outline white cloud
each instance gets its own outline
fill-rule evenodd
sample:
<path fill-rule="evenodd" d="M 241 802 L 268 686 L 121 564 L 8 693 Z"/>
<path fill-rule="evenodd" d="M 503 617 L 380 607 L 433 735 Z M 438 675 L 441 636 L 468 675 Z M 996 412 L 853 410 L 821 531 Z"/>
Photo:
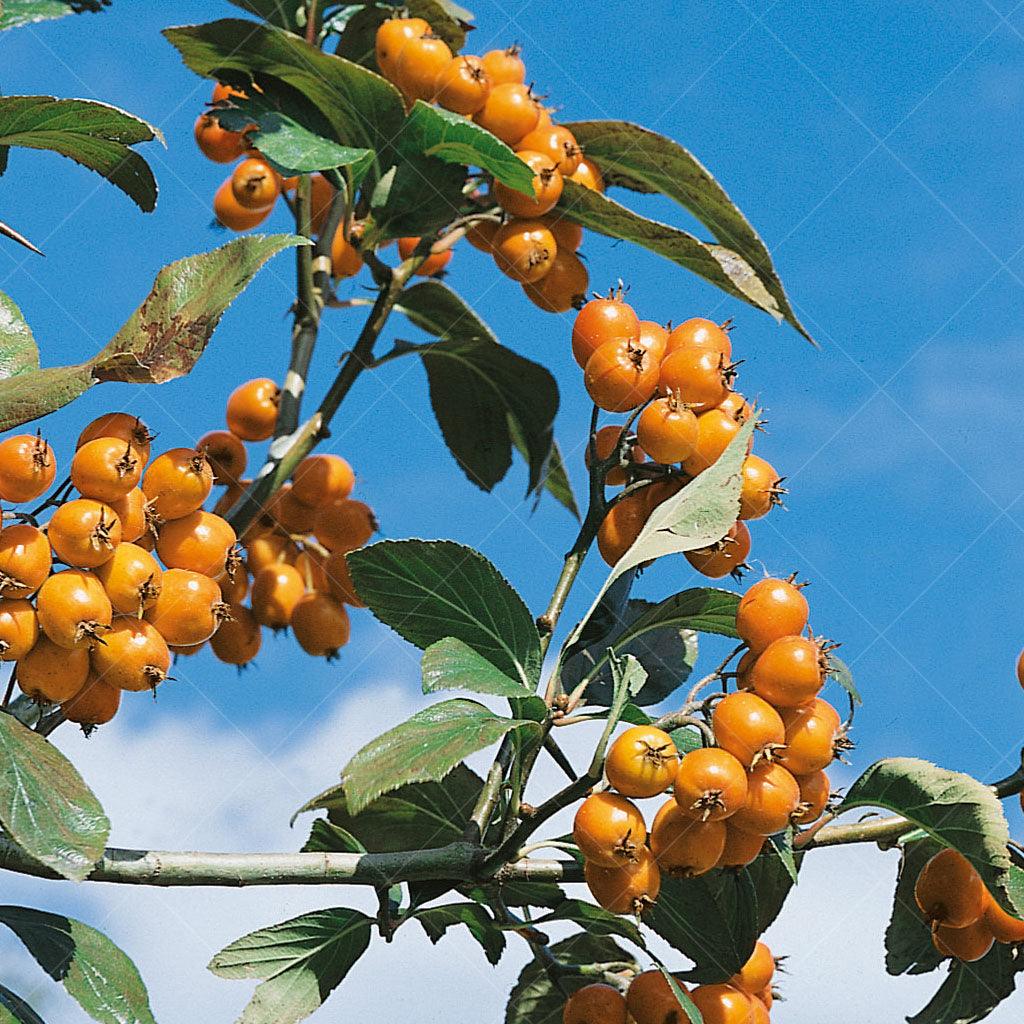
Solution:
<path fill-rule="evenodd" d="M 336 779 L 339 766 L 366 738 L 407 717 L 425 702 L 406 682 L 386 681 L 326 704 L 318 724 L 269 762 L 257 743 L 202 714 L 154 716 L 145 727 L 137 714 L 119 718 L 87 743 L 68 731 L 57 734 L 111 814 L 114 844 L 167 848 L 292 850 L 303 842 L 308 816 L 292 831 L 286 824 L 295 806 Z M 204 969 L 210 955 L 239 935 L 317 907 L 343 904 L 373 912 L 373 900 L 365 890 L 336 887 L 168 890 L 95 884 L 48 883 L 5 874 L 3 900 L 69 913 L 105 931 L 133 957 L 146 981 L 159 1024 L 233 1021 L 247 1000 L 253 986 L 217 979 Z M 832 1024 L 894 1023 L 925 1005 L 940 977 L 890 979 L 883 973 L 881 944 L 893 887 L 896 856 L 869 849 L 826 850 L 808 858 L 800 885 L 768 937 L 774 951 L 789 956 L 789 973 L 780 981 L 787 998 L 772 1015 L 780 1024 L 813 1024 L 826 1004 Z M 527 957 L 525 945 L 510 935 L 508 951 L 497 969 L 491 969 L 469 937 L 456 931 L 434 948 L 415 924 L 401 929 L 390 947 L 375 937 L 370 949 L 314 1021 L 374 1019 L 475 1024 L 499 1024 L 508 992 Z M 47 1019 L 77 1024 L 87 1019 L 42 974 L 12 936 L 0 932 L 1 979 L 32 1000 Z M 582 764 L 594 733 L 583 726 L 559 735 L 575 762 Z M 535 778 L 539 797 L 563 783 L 556 770 L 543 758 Z M 1019 993 L 990 1018 L 991 1024 L 1019 1022 L 1022 998 Z M 568 814 L 550 823 L 553 836 L 568 827 Z"/>

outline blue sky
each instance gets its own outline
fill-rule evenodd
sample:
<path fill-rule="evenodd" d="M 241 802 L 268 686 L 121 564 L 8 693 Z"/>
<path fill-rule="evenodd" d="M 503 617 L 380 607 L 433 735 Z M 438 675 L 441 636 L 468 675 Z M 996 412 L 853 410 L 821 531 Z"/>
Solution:
<path fill-rule="evenodd" d="M 1019 127 L 1024 88 L 1024 11 L 1007 0 L 825 6 L 794 1 L 615 5 L 614 17 L 534 0 L 524 4 L 477 3 L 473 51 L 520 41 L 533 79 L 569 119 L 609 117 L 629 119 L 682 141 L 711 169 L 766 240 L 798 313 L 822 345 L 820 349 L 651 254 L 589 235 L 584 245 L 595 289 L 623 278 L 641 315 L 655 320 L 734 316 L 741 388 L 768 407 L 770 426 L 758 449 L 788 477 L 790 510 L 753 525 L 755 559 L 773 573 L 798 570 L 809 579 L 814 627 L 840 641 L 867 702 L 857 721 L 854 770 L 890 753 L 919 756 L 990 779 L 1011 770 L 1023 716 L 1012 664 L 1024 637 L 1017 609 L 1024 558 L 1024 447 L 1019 428 L 1024 216 L 1017 198 L 1024 147 Z M 0 245 L 0 287 L 18 302 L 35 332 L 45 364 L 80 361 L 101 346 L 138 304 L 161 265 L 226 240 L 209 226 L 211 195 L 225 172 L 195 151 L 190 130 L 210 87 L 185 70 L 159 28 L 233 14 L 227 2 L 116 3 L 108 13 L 5 33 L 0 39 L 1 91 L 82 96 L 110 101 L 159 125 L 169 144 L 143 147 L 162 189 L 156 213 L 146 216 L 100 179 L 55 156 L 16 150 L 0 187 L 0 215 L 45 249 L 45 261 L 9 244 Z M 531 516 L 521 464 L 491 496 L 468 484 L 442 446 L 419 364 L 399 362 L 361 380 L 340 414 L 330 445 L 357 468 L 359 495 L 375 506 L 386 537 L 448 537 L 484 550 L 538 612 L 543 607 L 574 524 L 550 499 Z M 205 652 L 182 665 L 157 702 L 128 701 L 118 721 L 79 754 L 86 777 L 96 747 L 190 723 L 270 757 L 299 744 L 346 700 L 371 699 L 384 678 L 411 701 L 418 687 L 416 654 L 363 613 L 354 616 L 352 642 L 333 666 L 304 658 L 287 638 L 267 641 L 257 669 L 239 678 Z M 81 425 L 102 410 L 124 407 L 143 416 L 168 448 L 221 425 L 224 399 L 237 381 L 254 375 L 280 376 L 287 359 L 293 263 L 284 255 L 266 269 L 227 315 L 192 376 L 161 387 L 102 386 L 42 424 L 65 462 Z M 557 431 L 579 490 L 588 405 L 568 347 L 571 320 L 540 313 L 469 246 L 458 249 L 447 281 L 477 307 L 505 344 L 551 368 L 563 393 Z M 313 391 L 321 389 L 358 328 L 357 313 L 331 310 L 325 322 Z M 681 558 L 648 573 L 637 593 L 656 598 L 697 582 Z M 594 555 L 566 615 L 582 612 L 604 576 Z M 622 195 L 645 212 L 691 226 L 673 204 Z M 779 1019 L 808 1021 L 791 1002 Z M 386 337 L 413 335 L 396 320 Z M 283 209 L 267 227 L 288 230 Z M 363 294 L 358 280 L 341 294 Z"/>

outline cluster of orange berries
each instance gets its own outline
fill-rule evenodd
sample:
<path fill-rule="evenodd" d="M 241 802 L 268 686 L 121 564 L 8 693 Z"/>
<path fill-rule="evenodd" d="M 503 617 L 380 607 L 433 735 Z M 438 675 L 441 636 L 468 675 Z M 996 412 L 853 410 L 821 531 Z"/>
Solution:
<path fill-rule="evenodd" d="M 381 23 L 376 36 L 376 60 L 383 75 L 400 89 L 409 104 L 418 99 L 439 104 L 444 109 L 468 117 L 510 146 L 534 173 L 532 194 L 524 194 L 496 181 L 488 197 L 501 209 L 503 218 L 484 214 L 468 228 L 467 238 L 473 246 L 492 255 L 501 271 L 523 286 L 525 293 L 540 309 L 563 313 L 584 299 L 589 274 L 576 253 L 582 241 L 582 227 L 552 213 L 562 194 L 565 177 L 600 192 L 604 187 L 599 170 L 584 159 L 582 150 L 569 128 L 554 123 L 550 114 L 526 83 L 526 68 L 517 47 L 489 51 L 482 56 L 454 55 L 445 41 L 433 33 L 428 22 L 420 18 L 393 18 Z"/>
<path fill-rule="evenodd" d="M 213 90 L 211 109 L 198 117 L 194 129 L 195 140 L 201 152 L 213 162 L 225 164 L 240 160 L 230 176 L 221 183 L 214 195 L 213 208 L 216 219 L 222 226 L 238 232 L 249 230 L 259 225 L 268 218 L 280 195 L 294 193 L 298 181 L 296 177 L 284 177 L 271 166 L 249 140 L 249 130 L 234 131 L 221 127 L 217 117 L 218 108 L 235 97 L 245 99 L 246 93 L 219 82 Z M 364 263 L 356 244 L 364 225 L 359 221 L 352 223 L 351 238 L 346 237 L 342 225 L 336 229 L 331 246 L 331 273 L 335 279 L 349 278 L 358 274 Z M 337 189 L 321 174 L 313 174 L 310 181 L 310 225 L 313 236 L 319 236 L 324 230 Z M 443 270 L 451 258 L 451 250 L 431 254 L 417 270 L 420 276 L 432 276 Z M 401 259 L 409 258 L 419 241 L 417 237 L 399 238 L 398 245 Z"/>
<path fill-rule="evenodd" d="M 934 855 L 922 870 L 915 884 L 915 901 L 931 928 L 933 945 L 941 954 L 965 962 L 973 962 L 985 956 L 996 942 L 1011 944 L 1024 942 L 1024 922 L 1003 910 L 994 899 L 974 866 L 958 851 L 948 848 Z"/>
<path fill-rule="evenodd" d="M 291 626 L 300 645 L 312 655 L 332 656 L 349 638 L 349 620 L 343 602 L 359 605 L 345 565 L 345 552 L 366 543 L 375 527 L 371 510 L 348 496 L 355 481 L 350 466 L 337 455 L 313 455 L 303 461 L 245 536 L 245 562 L 234 529 L 222 515 L 242 493 L 246 454 L 243 441 L 269 438 L 277 413 L 277 388 L 271 381 L 250 381 L 232 393 L 227 410 L 229 430 L 207 433 L 194 448 L 175 448 L 150 459 L 152 436 L 139 418 L 117 411 L 98 417 L 80 433 L 68 478 L 35 512 L 14 512 L 15 521 L 0 528 L 0 662 L 12 663 L 22 692 L 40 703 L 60 705 L 66 719 L 90 728 L 108 721 L 118 712 L 122 691 L 151 692 L 168 676 L 173 654 L 194 654 L 208 641 L 217 657 L 229 664 L 245 665 L 259 652 L 262 625 L 276 629 Z M 55 454 L 42 436 L 25 434 L 0 441 L 0 500 L 16 505 L 37 500 L 53 483 L 57 472 Z M 228 488 L 213 512 L 202 509 L 216 481 Z M 35 515 L 55 505 L 50 521 L 40 525 Z"/>
<path fill-rule="evenodd" d="M 715 700 L 710 715 L 715 745 L 695 749 L 680 757 L 669 734 L 652 725 L 630 727 L 615 740 L 608 753 L 604 769 L 610 789 L 587 796 L 576 813 L 573 835 L 585 859 L 585 878 L 597 903 L 616 914 L 638 913 L 658 898 L 662 871 L 678 877 L 695 877 L 717 868 L 740 868 L 754 861 L 768 837 L 794 824 L 809 825 L 823 814 L 831 790 L 825 769 L 849 744 L 837 710 L 818 696 L 830 669 L 828 653 L 832 645 L 804 633 L 810 611 L 801 587 L 790 580 L 766 578 L 751 586 L 738 603 L 737 630 L 748 649 L 736 667 L 737 690 Z M 672 788 L 673 795 L 657 812 L 649 832 L 634 799 L 655 797 Z"/>
<path fill-rule="evenodd" d="M 604 983 L 587 985 L 570 996 L 563 1009 L 563 1024 L 667 1024 L 682 1024 L 686 1019 L 668 982 L 660 970 L 649 970 L 633 976 L 624 995 L 615 986 Z M 700 1011 L 705 1024 L 768 1024 L 774 998 L 772 982 L 776 969 L 775 960 L 768 946 L 759 941 L 745 965 L 725 983 L 699 985 L 691 991 L 680 981 L 675 982 L 693 1001 Z"/>
<path fill-rule="evenodd" d="M 640 320 L 619 290 L 587 302 L 578 313 L 572 330 L 572 354 L 584 371 L 584 384 L 595 405 L 609 412 L 624 413 L 644 406 L 636 421 L 636 437 L 624 435 L 621 425 L 602 426 L 595 439 L 597 459 L 604 461 L 618 451 L 620 464 L 608 472 L 604 481 L 614 486 L 648 475 L 652 482 L 618 499 L 608 512 L 596 536 L 600 553 L 613 566 L 635 541 L 654 508 L 716 462 L 754 410 L 734 387 L 735 373 L 728 324 L 720 326 L 704 318 L 691 318 L 671 330 L 652 321 Z M 743 464 L 739 516 L 723 540 L 708 548 L 687 552 L 686 558 L 699 572 L 712 578 L 742 575 L 752 542 L 746 522 L 766 515 L 782 498 L 781 478 L 771 463 L 752 453 L 752 440 Z"/>

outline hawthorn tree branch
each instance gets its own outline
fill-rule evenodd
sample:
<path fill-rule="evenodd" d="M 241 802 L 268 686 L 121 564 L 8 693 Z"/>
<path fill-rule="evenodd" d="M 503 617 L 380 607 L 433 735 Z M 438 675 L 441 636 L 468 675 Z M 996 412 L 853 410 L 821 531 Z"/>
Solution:
<path fill-rule="evenodd" d="M 434 849 L 392 853 L 239 853 L 150 851 L 108 848 L 87 877 L 89 881 L 168 887 L 210 886 L 231 887 L 296 884 L 300 885 L 323 884 L 390 885 L 405 881 L 432 880 L 468 881 L 476 877 L 480 848 L 470 843 L 456 843 Z M 574 861 L 535 859 L 508 866 L 502 873 L 503 880 L 559 881 L 582 881 L 582 872 Z M 62 877 L 27 854 L 7 837 L 0 837 L 0 868 L 41 878 L 56 879 Z"/>

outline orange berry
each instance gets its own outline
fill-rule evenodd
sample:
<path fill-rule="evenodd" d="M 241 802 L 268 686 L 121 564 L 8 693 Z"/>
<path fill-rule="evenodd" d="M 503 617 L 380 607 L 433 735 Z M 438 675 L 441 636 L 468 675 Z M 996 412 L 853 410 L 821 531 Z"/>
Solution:
<path fill-rule="evenodd" d="M 539 117 L 538 105 L 529 88 L 520 82 L 505 82 L 493 86 L 483 107 L 473 115 L 475 122 L 496 136 L 508 145 L 515 147 L 519 141 L 536 127 Z"/>
<path fill-rule="evenodd" d="M 201 644 L 211 637 L 228 613 L 228 606 L 222 602 L 219 584 L 208 576 L 185 569 L 171 568 L 163 572 L 161 592 L 153 606 L 146 610 L 144 617 L 161 633 L 168 644 L 178 647 L 191 647 Z"/>
<path fill-rule="evenodd" d="M 667 464 L 680 462 L 689 456 L 695 448 L 698 433 L 697 419 L 693 412 L 678 401 L 673 395 L 654 400 L 644 409 L 636 423 L 639 443 L 655 462 Z"/>
<path fill-rule="evenodd" d="M 535 172 L 532 183 L 532 194 L 528 195 L 513 189 L 501 182 L 495 182 L 492 189 L 494 199 L 511 217 L 534 218 L 547 213 L 556 205 L 561 195 L 563 184 L 562 175 L 553 159 L 545 154 L 519 148 L 515 154 Z"/>
<path fill-rule="evenodd" d="M 522 84 L 525 79 L 526 70 L 517 45 L 504 49 L 496 49 L 486 52 L 481 59 L 481 63 L 490 80 L 492 87 L 504 84 Z"/>
<path fill-rule="evenodd" d="M 523 289 L 530 301 L 543 310 L 554 313 L 565 313 L 571 308 L 577 308 L 583 304 L 589 283 L 589 275 L 585 266 L 576 253 L 559 246 L 554 259 L 544 277 L 533 283 L 524 282 Z"/>
<path fill-rule="evenodd" d="M 250 609 L 240 604 L 229 604 L 230 618 L 222 622 L 210 640 L 210 646 L 215 656 L 222 662 L 240 667 L 249 663 L 256 657 L 261 647 L 262 633 L 260 625 L 256 620 Z"/>
<path fill-rule="evenodd" d="M 0 498 L 14 504 L 35 500 L 53 483 L 56 472 L 56 461 L 50 445 L 38 435 L 25 434 L 12 436 L 0 442 Z"/>
<path fill-rule="evenodd" d="M 547 274 L 557 254 L 557 244 L 552 233 L 539 219 L 514 219 L 499 228 L 492 239 L 492 252 L 497 266 L 505 275 L 518 282 L 536 282 Z"/>
<path fill-rule="evenodd" d="M 110 628 L 113 615 L 112 605 L 100 581 L 93 573 L 76 569 L 69 569 L 51 575 L 40 588 L 36 600 L 39 626 L 52 642 L 64 648 L 89 648 Z"/>
<path fill-rule="evenodd" d="M 297 641 L 306 653 L 316 657 L 325 657 L 329 661 L 337 657 L 339 649 L 349 641 L 350 627 L 348 614 L 343 604 L 330 595 L 316 591 L 311 591 L 304 594 L 296 603 L 292 610 L 290 623 Z"/>
<path fill-rule="evenodd" d="M 94 675 L 123 690 L 138 692 L 155 689 L 167 676 L 171 662 L 171 654 L 164 638 L 152 624 L 144 620 L 127 616 L 114 618 L 111 630 L 104 635 L 103 643 L 94 646 L 90 655 Z"/>
<path fill-rule="evenodd" d="M 452 258 L 452 250 L 448 248 L 440 252 L 431 252 L 414 273 L 418 276 L 433 276 L 439 273 L 445 268 Z M 420 237 L 403 237 L 398 239 L 398 249 L 401 259 L 405 260 L 410 258 L 420 241 Z"/>
<path fill-rule="evenodd" d="M 228 398 L 226 416 L 228 429 L 243 441 L 263 441 L 271 436 L 276 424 L 280 394 L 280 390 L 274 381 L 266 378 L 257 378 L 239 385 Z"/>
<path fill-rule="evenodd" d="M 621 299 L 614 297 L 592 299 L 580 309 L 574 321 L 572 332 L 572 354 L 578 365 L 584 368 L 598 348 L 611 341 L 626 342 L 632 345 L 638 345 L 640 338 L 640 321 L 632 307 Z"/>
<path fill-rule="evenodd" d="M 393 82 L 397 80 L 397 62 L 402 49 L 408 41 L 430 32 L 430 25 L 423 18 L 391 18 L 381 23 L 377 31 L 375 41 L 375 53 L 377 64 L 384 76 Z"/>
<path fill-rule="evenodd" d="M 710 578 L 719 578 L 729 575 L 739 579 L 748 567 L 745 560 L 750 553 L 751 541 L 749 530 L 744 522 L 737 522 L 720 541 L 708 547 L 685 552 L 686 559 L 697 571 Z"/>
<path fill-rule="evenodd" d="M 39 622 L 36 610 L 28 600 L 17 598 L 0 598 L 0 662 L 15 662 L 24 657 L 35 645 L 39 636 Z"/>
<path fill-rule="evenodd" d="M 674 799 L 668 799 L 658 811 L 652 825 L 650 842 L 652 851 L 661 869 L 676 877 L 690 878 L 705 874 L 716 866 L 724 850 L 726 831 L 725 822 L 718 820 L 701 820 L 684 811 Z"/>
<path fill-rule="evenodd" d="M 237 232 L 245 231 L 257 226 L 267 219 L 273 207 L 269 206 L 259 209 L 249 209 L 241 205 L 235 197 L 232 187 L 232 178 L 223 181 L 214 194 L 213 209 L 216 220 L 224 227 Z"/>
<path fill-rule="evenodd" d="M 305 593 L 305 585 L 301 575 L 295 567 L 286 563 L 279 563 L 260 570 L 253 577 L 251 600 L 252 612 L 258 622 L 274 629 L 282 629 L 290 624 L 294 609 Z"/>
<path fill-rule="evenodd" d="M 115 612 L 124 615 L 139 615 L 155 603 L 161 589 L 162 571 L 156 560 L 150 553 L 134 543 L 122 542 L 115 549 L 111 558 L 96 568 L 95 573 L 102 584 Z"/>
<path fill-rule="evenodd" d="M 490 93 L 491 84 L 481 59 L 475 56 L 460 55 L 453 57 L 441 70 L 436 78 L 434 100 L 442 107 L 458 114 L 471 115 L 482 109 Z"/>
<path fill-rule="evenodd" d="M 616 425 L 608 425 L 596 431 L 595 440 L 595 447 L 598 461 L 603 461 L 609 457 L 618 445 L 622 428 Z M 605 476 L 605 484 L 612 486 L 617 486 L 625 483 L 627 478 L 626 471 L 623 467 L 612 467 Z M 639 464 L 645 461 L 647 453 L 637 444 L 627 445 L 627 457 L 633 464 Z M 589 443 L 584 458 L 588 470 L 591 463 Z"/>
<path fill-rule="evenodd" d="M 698 317 L 685 321 L 672 330 L 668 338 L 666 354 L 681 348 L 700 349 L 716 352 L 727 362 L 731 359 L 732 351 L 731 342 L 727 331 L 712 321 Z"/>
<path fill-rule="evenodd" d="M 762 760 L 748 774 L 748 789 L 746 802 L 730 819 L 730 823 L 738 829 L 762 836 L 772 835 L 785 829 L 800 804 L 799 786 L 791 773 L 778 764 Z"/>
<path fill-rule="evenodd" d="M 78 568 L 94 568 L 111 558 L 121 539 L 121 525 L 116 513 L 106 504 L 90 499 L 82 498 L 66 502 L 55 511 L 47 527 L 49 541 L 57 557 L 68 565 Z"/>
<path fill-rule="evenodd" d="M 280 176 L 263 159 L 251 157 L 242 161 L 234 170 L 230 179 L 230 186 L 233 197 L 239 206 L 246 210 L 263 211 L 273 206 L 279 194 L 281 181 Z"/>
<path fill-rule="evenodd" d="M 119 708 L 121 696 L 121 690 L 109 682 L 94 675 L 90 674 L 85 684 L 76 695 L 61 705 L 61 709 L 66 719 L 82 726 L 87 731 L 112 720 Z"/>
<path fill-rule="evenodd" d="M 225 569 L 228 556 L 237 541 L 235 531 L 227 521 L 218 515 L 199 509 L 161 525 L 157 539 L 156 551 L 167 568 L 186 569 L 212 577 L 220 575 Z"/>
<path fill-rule="evenodd" d="M 315 520 L 314 533 L 318 541 L 329 550 L 347 552 L 365 545 L 377 530 L 378 525 L 371 508 L 363 502 L 350 499 L 337 501 L 318 509 Z"/>
<path fill-rule="evenodd" d="M 348 462 L 338 455 L 326 453 L 308 456 L 300 462 L 292 476 L 292 492 L 295 498 L 311 508 L 320 508 L 348 498 L 354 488 L 355 480 L 354 473 Z"/>
<path fill-rule="evenodd" d="M 26 597 L 38 589 L 49 575 L 52 563 L 49 540 L 42 531 L 28 523 L 16 523 L 0 529 L 0 597 Z"/>
<path fill-rule="evenodd" d="M 203 113 L 197 119 L 194 126 L 194 138 L 201 152 L 210 160 L 217 163 L 230 163 L 242 156 L 247 147 L 247 142 L 243 133 L 230 131 L 221 127 L 215 116 Z"/>
<path fill-rule="evenodd" d="M 100 438 L 117 438 L 131 445 L 143 463 L 148 463 L 153 436 L 140 418 L 129 413 L 113 412 L 101 415 L 89 423 L 81 432 L 76 443 L 76 449 L 93 440 Z"/>
<path fill-rule="evenodd" d="M 90 662 L 89 651 L 85 647 L 69 650 L 55 644 L 44 635 L 40 635 L 32 648 L 18 662 L 18 683 L 23 693 L 32 699 L 41 703 L 60 703 L 68 700 L 81 690 L 89 674 Z"/>
<path fill-rule="evenodd" d="M 601 173 L 597 166 L 583 157 L 575 171 L 569 175 L 572 180 L 585 187 L 600 193 L 605 192 L 605 184 Z"/>
<path fill-rule="evenodd" d="M 214 483 L 225 485 L 236 483 L 243 477 L 247 464 L 247 453 L 244 445 L 239 437 L 230 431 L 214 430 L 203 435 L 196 444 L 196 450 L 204 453 L 211 466 Z"/>
<path fill-rule="evenodd" d="M 213 485 L 213 470 L 202 450 L 175 447 L 152 460 L 143 477 L 141 487 L 156 514 L 163 520 L 173 520 L 187 515 L 199 509 L 209 495 Z"/>

